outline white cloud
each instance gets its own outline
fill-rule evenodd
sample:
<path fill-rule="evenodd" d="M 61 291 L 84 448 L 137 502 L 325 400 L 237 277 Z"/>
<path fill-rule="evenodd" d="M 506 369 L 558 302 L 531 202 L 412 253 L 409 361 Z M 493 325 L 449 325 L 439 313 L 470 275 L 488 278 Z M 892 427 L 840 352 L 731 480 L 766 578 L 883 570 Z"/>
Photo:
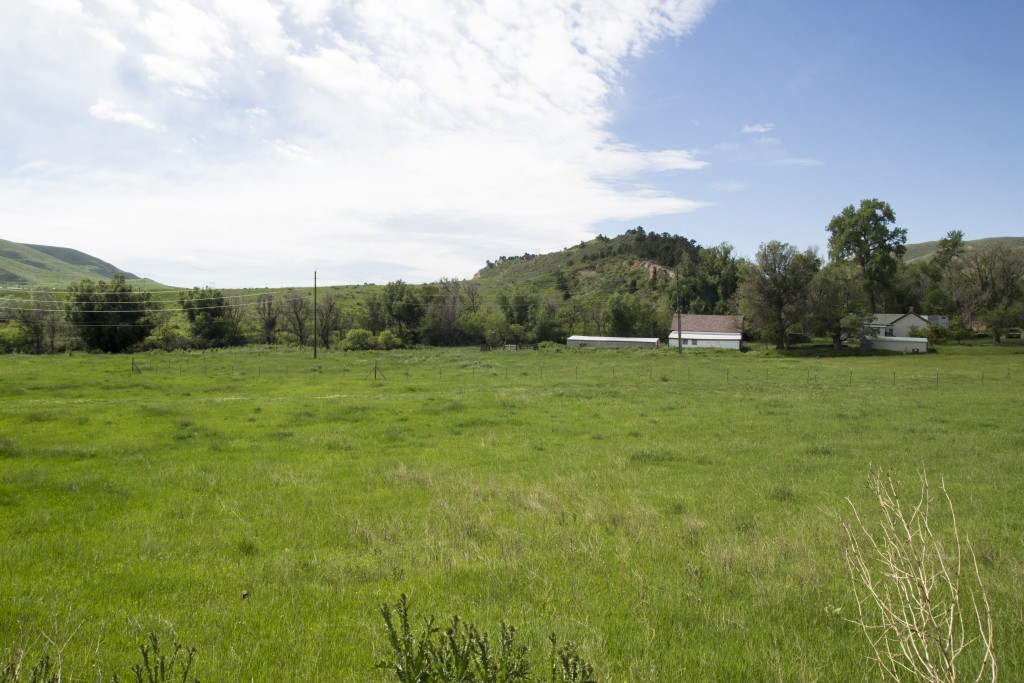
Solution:
<path fill-rule="evenodd" d="M 760 134 L 767 133 L 775 129 L 775 125 L 771 123 L 759 123 L 757 124 L 744 125 L 741 132 L 744 134 Z"/>
<path fill-rule="evenodd" d="M 18 18 L 34 27 L 31 39 L 0 28 L 0 38 L 12 38 L 2 59 L 23 64 L 20 89 L 0 87 L 0 98 L 14 106 L 13 124 L 0 138 L 22 158 L 14 171 L 0 170 L 0 206 L 7 206 L 2 222 L 33 233 L 32 240 L 85 248 L 130 268 L 141 253 L 160 254 L 165 260 L 151 276 L 189 285 L 186 275 L 221 268 L 221 284 L 264 284 L 256 275 L 284 262 L 304 266 L 327 260 L 351 272 L 367 259 L 394 264 L 395 273 L 362 274 L 353 281 L 468 274 L 484 260 L 502 254 L 558 248 L 588 236 L 596 223 L 695 210 L 701 202 L 649 189 L 646 174 L 703 168 L 706 164 L 693 150 L 638 148 L 609 135 L 608 97 L 619 89 L 624 60 L 643 54 L 654 42 L 689 32 L 708 8 L 705 0 L 600 1 L 532 0 L 456 4 L 439 0 L 390 3 L 356 0 L 342 5 L 320 0 L 101 1 L 83 5 L 65 0 L 82 14 L 18 10 Z M 35 118 L 89 112 L 44 133 Z M 161 132 L 144 138 L 116 136 L 110 122 Z M 35 159 L 45 163 L 46 177 L 25 171 Z"/>
<path fill-rule="evenodd" d="M 89 109 L 89 113 L 96 118 L 119 123 L 123 123 L 145 129 L 153 130 L 156 129 L 156 125 L 142 115 L 137 113 L 120 109 L 114 103 L 107 100 L 102 99 L 93 104 Z"/>

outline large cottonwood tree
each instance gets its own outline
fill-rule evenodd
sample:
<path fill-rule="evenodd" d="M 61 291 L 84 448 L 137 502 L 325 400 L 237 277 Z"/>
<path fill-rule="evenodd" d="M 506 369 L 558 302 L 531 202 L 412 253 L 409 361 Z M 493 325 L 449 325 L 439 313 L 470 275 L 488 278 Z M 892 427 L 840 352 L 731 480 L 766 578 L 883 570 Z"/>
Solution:
<path fill-rule="evenodd" d="M 788 243 L 773 241 L 761 245 L 754 262 L 744 264 L 742 283 L 740 287 L 740 308 L 744 315 L 761 336 L 775 343 L 777 349 L 787 348 L 787 332 L 804 319 L 807 311 L 809 285 L 820 266 L 820 258 L 810 250 L 801 252 Z"/>
<path fill-rule="evenodd" d="M 831 261 L 850 261 L 857 265 L 864 275 L 871 313 L 878 312 L 878 297 L 890 283 L 906 250 L 907 230 L 894 226 L 895 220 L 894 212 L 888 203 L 875 199 L 864 199 L 856 209 L 852 204 L 843 209 L 841 213 L 833 217 L 827 227 L 829 234 L 829 257 Z"/>
<path fill-rule="evenodd" d="M 839 262 L 829 264 L 820 270 L 810 282 L 808 304 L 810 326 L 814 332 L 828 336 L 832 341 L 834 350 L 840 349 L 843 342 L 860 336 L 871 317 L 862 274 L 853 264 Z"/>
<path fill-rule="evenodd" d="M 144 340 L 156 325 L 153 319 L 154 306 L 148 293 L 135 291 L 132 285 L 127 283 L 122 274 L 116 274 L 109 282 L 86 279 L 69 286 L 65 305 L 66 317 L 88 349 L 106 352 L 120 352 Z"/>

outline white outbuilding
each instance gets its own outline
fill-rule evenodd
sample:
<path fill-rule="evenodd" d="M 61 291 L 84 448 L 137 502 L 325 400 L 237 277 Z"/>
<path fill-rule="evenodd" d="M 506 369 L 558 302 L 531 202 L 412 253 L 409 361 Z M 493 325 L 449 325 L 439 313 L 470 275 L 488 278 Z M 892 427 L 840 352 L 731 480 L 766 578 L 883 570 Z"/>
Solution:
<path fill-rule="evenodd" d="M 696 348 L 716 348 L 740 350 L 742 334 L 742 316 L 718 315 L 677 315 L 673 317 L 673 328 L 668 339 L 669 347 Z"/>
<path fill-rule="evenodd" d="M 928 352 L 928 338 L 911 337 L 880 336 L 878 337 L 865 337 L 861 342 L 861 350 L 877 350 L 898 352 L 906 354 L 924 354 Z"/>
<path fill-rule="evenodd" d="M 660 340 L 656 338 L 612 337 L 591 336 L 573 335 L 567 339 L 567 347 L 576 348 L 657 348 L 660 344 Z"/>

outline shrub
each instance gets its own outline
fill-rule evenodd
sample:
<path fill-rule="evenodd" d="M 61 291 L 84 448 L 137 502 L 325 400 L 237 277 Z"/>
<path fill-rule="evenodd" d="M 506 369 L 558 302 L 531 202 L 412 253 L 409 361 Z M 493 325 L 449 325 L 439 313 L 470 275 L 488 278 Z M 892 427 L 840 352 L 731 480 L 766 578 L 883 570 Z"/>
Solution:
<path fill-rule="evenodd" d="M 436 626 L 434 616 L 425 618 L 421 630 L 416 634 L 410 625 L 408 598 L 403 594 L 393 607 L 386 604 L 381 609 L 388 640 L 388 655 L 375 666 L 378 670 L 394 672 L 393 680 L 403 683 L 532 683 L 594 683 L 593 668 L 579 656 L 573 643 L 559 646 L 554 633 L 550 637 L 550 652 L 546 667 L 548 675 L 543 678 L 531 677 L 527 647 L 517 642 L 515 628 L 502 623 L 497 641 L 493 643 L 487 633 L 481 633 L 474 625 L 454 616 L 449 627 L 443 630 Z"/>
<path fill-rule="evenodd" d="M 892 479 L 872 470 L 869 475 L 870 488 L 880 507 L 881 517 L 873 532 L 851 501 L 855 522 L 842 524 L 849 542 L 845 555 L 857 606 L 857 622 L 870 644 L 872 656 L 886 681 L 912 680 L 928 682 L 997 679 L 997 665 L 993 648 L 993 616 L 970 541 L 961 542 L 954 509 L 943 480 L 940 487 L 949 517 L 951 537 L 945 544 L 933 527 L 931 497 L 927 477 L 921 473 L 921 493 L 914 507 L 904 507 L 897 488 Z"/>
<path fill-rule="evenodd" d="M 377 335 L 376 344 L 377 349 L 390 350 L 403 347 L 403 340 L 389 330 L 383 330 Z"/>
<path fill-rule="evenodd" d="M 198 679 L 190 676 L 194 663 L 197 648 L 187 647 L 175 642 L 172 653 L 168 655 L 160 651 L 158 638 L 155 633 L 150 633 L 150 644 L 142 644 L 139 649 L 142 657 L 142 662 L 132 667 L 131 671 L 135 678 L 136 683 L 199 683 Z M 116 673 L 112 679 L 112 683 L 121 683 Z"/>
<path fill-rule="evenodd" d="M 343 350 L 371 350 L 377 348 L 377 341 L 371 332 L 360 328 L 356 328 L 348 331 L 342 344 Z"/>
<path fill-rule="evenodd" d="M 173 651 L 170 655 L 160 652 L 158 636 L 151 632 L 148 643 L 143 643 L 139 648 L 143 660 L 130 669 L 135 683 L 200 683 L 192 674 L 196 652 L 196 648 L 186 647 L 176 642 Z M 34 664 L 26 665 L 26 652 L 19 650 L 14 660 L 0 669 L 0 683 L 59 683 L 63 680 L 82 680 L 63 672 L 60 651 L 57 652 L 56 661 L 50 659 L 49 654 L 45 654 Z M 110 678 L 111 683 L 120 683 L 119 675 L 115 674 Z"/>

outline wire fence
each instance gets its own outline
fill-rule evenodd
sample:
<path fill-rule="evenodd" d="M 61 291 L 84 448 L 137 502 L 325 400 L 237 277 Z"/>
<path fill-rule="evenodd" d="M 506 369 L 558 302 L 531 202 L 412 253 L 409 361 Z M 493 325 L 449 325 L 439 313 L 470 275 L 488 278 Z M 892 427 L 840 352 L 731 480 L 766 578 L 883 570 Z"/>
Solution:
<path fill-rule="evenodd" d="M 840 389 L 862 387 L 885 388 L 900 391 L 931 389 L 951 390 L 981 387 L 996 389 L 1021 388 L 1024 377 L 1020 364 L 999 362 L 979 368 L 974 364 L 943 363 L 941 367 L 892 358 L 889 363 L 861 364 L 856 358 L 819 361 L 815 359 L 774 361 L 761 359 L 697 359 L 664 355 L 648 361 L 637 354 L 623 354 L 622 358 L 584 357 L 574 354 L 487 354 L 487 359 L 477 360 L 466 354 L 400 352 L 374 354 L 331 352 L 312 360 L 311 353 L 244 351 L 155 355 L 146 354 L 123 359 L 123 371 L 140 378 L 170 380 L 174 378 L 216 377 L 243 380 L 306 378 L 309 383 L 384 383 L 425 386 L 454 387 L 486 383 L 509 386 L 578 385 L 608 386 L 645 384 L 652 386 L 682 385 L 714 389 L 753 389 L 775 387 Z"/>

